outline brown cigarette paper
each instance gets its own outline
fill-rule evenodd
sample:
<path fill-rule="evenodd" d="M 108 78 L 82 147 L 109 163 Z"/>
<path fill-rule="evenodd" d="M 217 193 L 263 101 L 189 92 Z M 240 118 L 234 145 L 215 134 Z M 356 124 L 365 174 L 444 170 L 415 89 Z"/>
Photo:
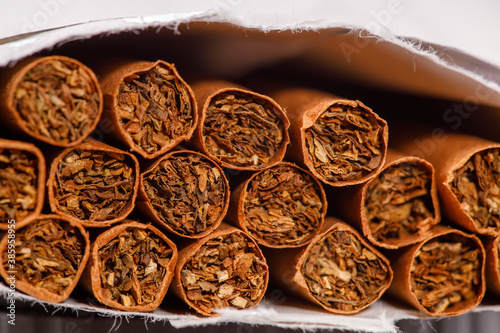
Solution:
<path fill-rule="evenodd" d="M 23 142 L 0 139 L 0 229 L 7 230 L 11 224 L 17 228 L 23 227 L 40 214 L 43 207 L 45 191 L 45 178 L 46 168 L 44 156 L 40 150 L 32 144 Z"/>
<path fill-rule="evenodd" d="M 90 260 L 82 278 L 82 284 L 91 291 L 98 301 L 105 305 L 119 310 L 148 312 L 155 310 L 161 303 L 166 294 L 171 283 L 178 257 L 177 246 L 160 231 L 152 225 L 129 220 L 112 227 L 99 235 L 91 246 Z"/>
<path fill-rule="evenodd" d="M 486 270 L 487 292 L 497 294 L 495 295 L 500 296 L 500 236 L 496 236 L 498 237 L 492 238 L 493 237 L 484 238 L 483 242 L 486 252 Z"/>
<path fill-rule="evenodd" d="M 193 85 L 199 109 L 200 126 L 193 136 L 193 142 L 197 148 L 212 158 L 224 167 L 241 170 L 258 170 L 275 165 L 283 159 L 289 140 L 288 132 L 289 122 L 285 114 L 279 105 L 269 97 L 247 90 L 232 83 L 220 81 L 204 81 Z"/>
<path fill-rule="evenodd" d="M 87 67 L 77 60 L 62 56 L 48 56 L 21 61 L 12 68 L 1 73 L 0 82 L 0 115 L 6 126 L 11 130 L 21 131 L 37 139 L 49 144 L 64 147 L 69 147 L 79 144 L 96 128 L 103 109 L 103 98 L 99 83 L 94 73 Z"/>
<path fill-rule="evenodd" d="M 273 95 L 277 102 L 284 108 L 291 123 L 290 134 L 292 149 L 289 149 L 287 158 L 307 167 L 319 179 L 330 186 L 342 186 L 362 183 L 373 177 L 381 168 L 385 159 L 388 141 L 388 124 L 369 108 L 359 101 L 343 99 L 318 91 L 302 89 L 291 89 L 279 92 Z"/>
<path fill-rule="evenodd" d="M 139 191 L 138 207 L 156 222 L 165 227 L 171 232 L 182 237 L 195 238 L 204 237 L 217 228 L 226 214 L 228 208 L 230 195 L 228 182 L 221 167 L 206 156 L 197 152 L 185 150 L 176 150 L 160 158 L 146 171 L 141 176 L 141 185 Z"/>
<path fill-rule="evenodd" d="M 227 218 L 250 235 L 260 244 L 269 247 L 281 248 L 288 247 L 298 247 L 307 244 L 321 229 L 327 209 L 327 201 L 322 185 L 312 174 L 293 163 L 283 162 L 276 165 L 254 173 L 245 180 L 240 183 L 232 193 L 230 210 Z"/>
<path fill-rule="evenodd" d="M 52 211 L 88 227 L 104 227 L 121 221 L 131 213 L 134 207 L 139 185 L 139 164 L 135 156 L 131 154 L 97 141 L 89 141 L 72 148 L 67 148 L 54 159 L 51 164 L 49 177 L 47 182 L 49 203 Z"/>
<path fill-rule="evenodd" d="M 430 135 L 413 136 L 404 141 L 398 141 L 396 148 L 409 154 L 421 157 L 431 162 L 436 171 L 436 177 L 443 215 L 464 228 L 475 233 L 493 236 L 498 235 L 500 230 L 500 182 L 500 144 L 472 136 L 457 134 L 444 134 L 440 136 Z"/>
<path fill-rule="evenodd" d="M 103 118 L 111 119 L 113 132 L 116 137 L 130 147 L 131 151 L 135 152 L 148 159 L 154 158 L 165 153 L 182 141 L 187 140 L 191 137 L 197 125 L 196 103 L 190 86 L 182 79 L 174 65 L 163 61 L 159 60 L 155 62 L 139 61 L 128 61 L 109 67 L 114 69 L 103 72 L 101 83 L 105 100 L 105 108 Z"/>
<path fill-rule="evenodd" d="M 0 243 L 0 250 L 2 261 L 0 268 L 0 273 L 8 285 L 15 284 L 15 288 L 38 299 L 50 302 L 61 302 L 67 299 L 75 287 L 80 278 L 89 257 L 90 243 L 88 234 L 82 226 L 68 219 L 55 215 L 40 215 L 29 224 L 15 231 L 11 228 Z"/>
<path fill-rule="evenodd" d="M 441 225 L 436 225 L 430 232 L 426 240 L 394 252 L 390 255 L 391 265 L 394 271 L 394 280 L 388 292 L 423 312 L 432 316 L 453 316 L 462 314 L 475 308 L 481 301 L 485 292 L 485 251 L 479 239 L 473 235 Z"/>
<path fill-rule="evenodd" d="M 204 316 L 218 316 L 217 309 L 229 307 L 240 309 L 248 309 L 257 305 L 264 295 L 268 282 L 268 268 L 265 258 L 254 240 L 241 230 L 226 224 L 222 223 L 217 230 L 202 239 L 197 240 L 186 246 L 179 253 L 179 260 L 176 270 L 172 290 L 193 309 Z"/>
<path fill-rule="evenodd" d="M 394 249 L 420 242 L 426 238 L 428 232 L 432 227 L 440 222 L 440 211 L 434 170 L 431 164 L 421 158 L 403 155 L 389 148 L 386 161 L 382 169 L 371 179 L 365 183 L 348 188 L 333 189 L 329 193 L 329 200 L 334 211 L 358 228 L 369 241 L 375 245 L 389 249 Z"/>
<path fill-rule="evenodd" d="M 351 314 L 356 313 L 366 308 L 382 296 L 391 283 L 393 274 L 388 260 L 368 242 L 364 240 L 354 228 L 335 218 L 327 217 L 320 234 L 316 235 L 307 247 L 299 249 L 283 249 L 266 252 L 273 281 L 287 290 L 308 300 L 330 312 L 338 314 Z"/>

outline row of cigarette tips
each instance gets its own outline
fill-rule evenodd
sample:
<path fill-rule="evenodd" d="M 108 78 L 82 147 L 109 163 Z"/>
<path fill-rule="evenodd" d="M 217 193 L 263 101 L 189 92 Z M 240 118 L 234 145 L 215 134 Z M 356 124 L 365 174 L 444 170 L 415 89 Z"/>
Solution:
<path fill-rule="evenodd" d="M 360 101 L 339 98 L 328 93 L 302 88 L 276 90 L 266 96 L 225 81 L 202 81 L 188 86 L 171 63 L 138 61 L 119 62 L 92 70 L 76 60 L 58 55 L 25 60 L 0 74 L 0 112 L 12 139 L 0 139 L 0 228 L 6 232 L 0 246 L 2 258 L 0 273 L 10 286 L 14 276 L 14 288 L 48 302 L 63 302 L 79 282 L 104 305 L 126 311 L 152 311 L 159 306 L 169 289 L 202 315 L 215 316 L 221 307 L 250 308 L 262 301 L 270 280 L 274 288 L 282 288 L 336 314 L 355 314 L 372 304 L 386 292 L 433 316 L 459 315 L 476 307 L 487 293 L 500 295 L 500 145 L 480 138 L 458 134 L 410 133 L 389 148 L 387 122 Z M 421 150 L 422 142 L 431 143 L 432 149 Z"/>

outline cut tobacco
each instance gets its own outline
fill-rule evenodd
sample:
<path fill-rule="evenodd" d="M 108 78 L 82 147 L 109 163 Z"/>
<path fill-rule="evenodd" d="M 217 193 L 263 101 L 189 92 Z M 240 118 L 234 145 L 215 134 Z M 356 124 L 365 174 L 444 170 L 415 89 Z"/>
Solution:
<path fill-rule="evenodd" d="M 36 298 L 51 302 L 61 302 L 67 298 L 75 287 L 81 275 L 89 256 L 90 241 L 87 232 L 78 224 L 55 215 L 39 215 L 36 219 L 26 226 L 17 230 L 15 234 L 9 233 L 5 236 L 0 245 L 0 249 L 2 256 L 2 265 L 0 271 L 5 280 L 14 274 L 16 288 Z"/>
<path fill-rule="evenodd" d="M 201 126 L 198 134 L 198 138 L 204 151 L 223 166 L 234 169 L 251 170 L 259 170 L 277 163 L 282 160 L 289 140 L 287 131 L 289 122 L 281 108 L 269 97 L 219 82 L 203 82 L 192 87 L 198 97 L 198 104 L 202 107 Z"/>
<path fill-rule="evenodd" d="M 91 259 L 85 278 L 85 283 L 90 284 L 93 292 L 98 301 L 113 308 L 130 311 L 151 311 L 157 308 L 163 299 L 169 287 L 177 260 L 177 247 L 170 240 L 157 229 L 150 225 L 131 221 L 127 221 L 110 229 L 98 236 L 92 248 Z"/>
<path fill-rule="evenodd" d="M 383 170 L 363 187 L 364 195 L 362 218 L 364 225 L 365 235 L 376 245 L 389 248 L 395 248 L 419 242 L 429 229 L 439 222 L 439 208 L 432 166 L 424 160 L 414 157 L 399 157 L 394 162 L 385 165 Z M 393 155 L 389 154 L 388 159 Z"/>
<path fill-rule="evenodd" d="M 426 313 L 435 316 L 445 316 L 458 315 L 476 307 L 484 296 L 485 288 L 484 274 L 485 258 L 485 251 L 477 237 L 443 226 L 438 226 L 431 229 L 432 233 L 426 240 L 395 254 L 394 259 L 391 263 L 395 272 L 395 283 L 391 288 L 391 292 Z"/>
<path fill-rule="evenodd" d="M 366 109 L 359 105 L 355 107 L 347 105 L 336 105 L 323 112 L 312 126 L 305 131 L 306 145 L 314 167 L 321 176 L 329 181 L 342 181 L 360 178 L 372 172 L 380 166 L 382 158 L 382 141 L 380 127 L 375 117 L 368 117 Z"/>
<path fill-rule="evenodd" d="M 147 158 L 154 158 L 166 152 L 183 140 L 190 138 L 197 123 L 196 105 L 191 89 L 182 79 L 173 65 L 163 61 L 154 62 L 136 62 L 126 63 L 110 73 L 104 74 L 102 82 L 104 94 L 108 99 L 106 114 L 110 114 L 117 127 L 118 135 L 136 152 Z"/>
<path fill-rule="evenodd" d="M 31 144 L 18 141 L 13 141 L 0 139 L 0 229 L 7 229 L 9 225 L 8 221 L 15 221 L 16 229 L 25 225 L 41 212 L 43 206 L 45 175 L 45 160 L 40 150 Z"/>
<path fill-rule="evenodd" d="M 352 185 L 362 183 L 371 178 L 383 166 L 387 147 L 387 123 L 370 109 L 358 101 L 340 99 L 325 93 L 299 89 L 292 89 L 281 92 L 274 96 L 278 102 L 285 108 L 289 118 L 295 120 L 290 129 L 291 143 L 295 148 L 289 152 L 290 158 L 304 164 L 321 180 L 327 184 L 334 186 Z"/>
<path fill-rule="evenodd" d="M 103 106 L 102 95 L 97 78 L 91 70 L 75 59 L 59 56 L 50 56 L 22 62 L 12 69 L 10 81 L 5 90 L 3 103 L 10 116 L 15 122 L 14 126 L 23 130 L 30 135 L 49 144 L 66 147 L 78 144 L 94 130 L 100 118 Z"/>
<path fill-rule="evenodd" d="M 297 293 L 319 305 L 331 312 L 341 314 L 348 314 L 357 313 L 379 299 L 391 283 L 393 274 L 388 260 L 358 234 L 354 228 L 335 218 L 327 217 L 322 230 L 305 249 L 298 249 L 273 251 L 268 254 L 271 273 L 279 284 L 291 291 Z"/>
<path fill-rule="evenodd" d="M 182 250 L 179 255 L 179 264 L 176 269 L 175 282 L 175 291 L 193 308 L 201 314 L 209 316 L 217 316 L 216 310 L 221 308 L 230 307 L 241 309 L 251 308 L 258 304 L 265 292 L 268 280 L 268 269 L 265 259 L 255 242 L 243 232 L 223 223 L 218 229 L 208 236 L 193 243 Z"/>
<path fill-rule="evenodd" d="M 433 165 L 436 171 L 436 182 L 438 187 L 443 214 L 453 222 L 472 232 L 496 237 L 500 232 L 500 144 L 477 137 L 463 134 L 447 133 L 437 137 L 428 133 L 413 134 L 410 132 L 396 142 L 396 148 L 409 154 L 418 156 L 426 159 Z"/>
<path fill-rule="evenodd" d="M 390 269 L 387 262 L 371 248 L 362 243 L 359 236 L 350 230 L 336 230 L 324 236 L 310 248 L 308 255 L 302 266 L 302 271 L 309 289 L 313 296 L 328 309 L 344 312 L 356 312 L 373 303 L 389 285 Z"/>
<path fill-rule="evenodd" d="M 500 149 L 488 149 L 476 153 L 461 167 L 454 172 L 453 180 L 451 183 L 451 189 L 461 204 L 462 209 L 471 217 L 476 224 L 478 229 L 493 228 L 500 231 Z"/>
<path fill-rule="evenodd" d="M 313 175 L 292 163 L 282 162 L 277 165 L 258 172 L 242 183 L 242 189 L 234 191 L 233 207 L 238 207 L 237 218 L 238 225 L 261 244 L 270 247 L 297 247 L 306 244 L 320 231 L 326 212 L 327 207 L 326 198 L 321 184 Z"/>
<path fill-rule="evenodd" d="M 473 243 L 451 237 L 443 236 L 426 243 L 422 246 L 420 251 L 416 255 L 411 268 L 412 289 L 417 298 L 426 309 L 430 312 L 439 314 L 445 312 L 447 308 L 452 306 L 464 300 L 468 300 L 477 297 L 481 276 L 481 261 L 477 259 L 479 255 L 479 250 Z"/>
<path fill-rule="evenodd" d="M 194 238 L 203 237 L 218 227 L 225 215 L 229 204 L 229 185 L 222 169 L 214 162 L 202 154 L 192 151 L 183 150 L 170 153 L 160 159 L 147 171 L 141 175 L 142 182 L 141 191 L 146 201 L 139 203 L 140 207 L 149 214 L 151 218 L 163 225 L 176 234 L 182 236 Z"/>
<path fill-rule="evenodd" d="M 86 142 L 74 148 L 65 150 L 53 161 L 48 182 L 50 206 L 53 211 L 73 219 L 86 226 L 101 227 L 123 220 L 133 209 L 137 192 L 139 177 L 138 173 L 139 167 L 137 160 L 133 155 L 101 143 L 95 142 Z"/>

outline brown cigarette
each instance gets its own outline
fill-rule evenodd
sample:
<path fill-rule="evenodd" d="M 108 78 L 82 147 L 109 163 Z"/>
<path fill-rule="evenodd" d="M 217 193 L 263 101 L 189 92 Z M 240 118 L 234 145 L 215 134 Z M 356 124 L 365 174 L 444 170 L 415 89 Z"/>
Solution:
<path fill-rule="evenodd" d="M 352 223 L 360 230 L 367 239 L 375 245 L 389 249 L 394 249 L 420 242 L 426 238 L 428 232 L 432 227 L 440 222 L 440 212 L 434 170 L 432 165 L 423 159 L 416 157 L 403 155 L 389 148 L 386 161 L 383 167 L 376 176 L 364 183 L 345 190 L 343 188 L 335 190 L 330 198 L 330 202 L 343 218 Z"/>
<path fill-rule="evenodd" d="M 441 225 L 437 225 L 430 232 L 427 240 L 396 251 L 390 258 L 394 274 L 394 280 L 388 292 L 408 303 L 419 310 L 432 316 L 453 316 L 462 314 L 475 308 L 481 301 L 485 292 L 485 251 L 479 239 L 473 235 Z"/>
<path fill-rule="evenodd" d="M 101 83 L 105 100 L 104 117 L 111 119 L 112 123 L 112 131 L 117 138 L 129 146 L 131 150 L 149 159 L 162 155 L 182 141 L 187 140 L 191 137 L 197 125 L 197 109 L 192 90 L 181 77 L 173 64 L 159 60 L 155 62 L 141 61 L 127 61 L 116 66 L 111 71 L 103 72 Z"/>
<path fill-rule="evenodd" d="M 268 282 L 268 268 L 264 257 L 254 240 L 241 230 L 226 224 L 222 223 L 217 230 L 202 239 L 197 240 L 186 246 L 179 253 L 179 259 L 172 287 L 174 292 L 192 308 L 202 315 L 209 316 L 218 316 L 216 310 L 227 307 L 239 309 L 247 309 L 256 306 L 264 295 Z"/>
<path fill-rule="evenodd" d="M 171 152 L 157 160 L 150 168 L 141 175 L 140 198 L 137 206 L 152 219 L 166 228 L 171 232 L 177 235 L 190 238 L 202 238 L 217 228 L 226 214 L 228 208 L 230 195 L 228 182 L 221 167 L 205 155 L 197 152 L 185 150 Z"/>
<path fill-rule="evenodd" d="M 500 235 L 494 238 L 490 237 L 484 238 L 483 242 L 486 252 L 486 272 L 487 292 L 490 292 L 500 296 Z"/>
<path fill-rule="evenodd" d="M 23 227 L 40 214 L 44 203 L 45 187 L 45 177 L 46 169 L 44 156 L 38 148 L 32 144 L 23 142 L 0 139 L 0 230 L 7 230 L 11 224 L 15 223 L 16 228 Z"/>
<path fill-rule="evenodd" d="M 280 105 L 284 108 L 291 123 L 290 131 L 291 147 L 287 153 L 287 158 L 307 167 L 319 179 L 330 186 L 342 186 L 362 183 L 373 177 L 381 168 L 385 159 L 388 141 L 388 124 L 369 108 L 359 101 L 343 99 L 329 94 L 317 91 L 304 89 L 291 89 L 279 92 L 273 96 Z"/>
<path fill-rule="evenodd" d="M 316 235 L 307 247 L 299 249 L 275 250 L 266 254 L 271 272 L 271 276 L 277 284 L 291 292 L 319 305 L 330 312 L 338 314 L 351 314 L 356 313 L 366 308 L 382 296 L 391 283 L 393 274 L 388 260 L 368 242 L 364 240 L 354 228 L 335 218 L 327 217 L 320 234 Z"/>
<path fill-rule="evenodd" d="M 500 160 L 500 144 L 473 136 L 458 134 L 444 134 L 440 136 L 432 135 L 416 136 L 406 140 L 398 142 L 397 148 L 409 154 L 424 158 L 434 165 L 436 172 L 436 179 L 441 202 L 443 215 L 464 228 L 475 233 L 493 236 L 498 235 L 500 231 L 500 164 L 496 161 Z"/>
<path fill-rule="evenodd" d="M 0 251 L 2 258 L 2 264 L 0 268 L 0 274 L 9 285 L 15 285 L 15 288 L 38 299 L 50 302 L 61 302 L 67 299 L 75 287 L 83 271 L 89 257 L 90 243 L 88 234 L 81 225 L 58 215 L 40 215 L 29 224 L 15 231 L 11 228 L 0 243 Z"/>
<path fill-rule="evenodd" d="M 98 236 L 92 245 L 89 263 L 82 278 L 82 282 L 86 288 L 91 290 L 98 301 L 105 305 L 116 309 L 130 311 L 153 311 L 160 305 L 171 283 L 178 256 L 176 245 L 161 232 L 151 225 L 128 220 L 107 230 Z"/>
<path fill-rule="evenodd" d="M 74 146 L 81 142 L 96 128 L 103 109 L 103 98 L 99 83 L 94 73 L 87 67 L 77 60 L 62 56 L 48 56 L 22 61 L 10 69 L 2 73 L 0 80 L 0 113 L 2 119 L 11 130 L 22 131 L 35 138 L 49 144 L 64 147 Z"/>
<path fill-rule="evenodd" d="M 232 193 L 230 212 L 228 218 L 251 236 L 260 244 L 268 247 L 281 248 L 302 246 L 310 242 L 313 237 L 320 231 L 327 211 L 327 201 L 322 185 L 312 174 L 293 163 L 282 162 L 276 165 L 254 173 L 239 185 Z"/>
<path fill-rule="evenodd" d="M 49 177 L 47 182 L 49 203 L 52 211 L 88 227 L 104 227 L 121 221 L 131 213 L 134 207 L 139 185 L 139 164 L 135 156 L 131 154 L 97 141 L 89 141 L 72 148 L 67 148 L 52 161 Z"/>
<path fill-rule="evenodd" d="M 193 141 L 197 148 L 225 167 L 240 170 L 258 170 L 275 165 L 283 159 L 289 141 L 288 132 L 289 122 L 285 114 L 279 105 L 269 97 L 248 90 L 229 82 L 217 81 L 206 81 L 192 85 L 194 90 L 199 108 L 200 125 L 194 136 Z"/>

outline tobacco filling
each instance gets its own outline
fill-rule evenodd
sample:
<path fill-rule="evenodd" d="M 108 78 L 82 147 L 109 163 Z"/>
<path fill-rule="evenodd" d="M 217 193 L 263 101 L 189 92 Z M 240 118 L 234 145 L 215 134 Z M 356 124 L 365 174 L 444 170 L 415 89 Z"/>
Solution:
<path fill-rule="evenodd" d="M 138 148 L 149 154 L 157 152 L 177 138 L 186 136 L 194 125 L 194 115 L 189 92 L 186 86 L 179 79 L 172 70 L 161 65 L 157 65 L 148 71 L 132 75 L 124 79 L 119 88 L 119 93 L 117 97 L 117 108 L 121 126 L 130 136 Z"/>
<path fill-rule="evenodd" d="M 430 219 L 434 217 L 434 211 L 430 192 L 432 175 L 420 162 L 405 162 L 390 166 L 372 180 L 367 190 L 367 196 L 365 202 L 365 210 L 371 233 L 376 240 L 383 242 L 400 239 L 413 234 L 427 230 L 432 226 Z"/>
<path fill-rule="evenodd" d="M 16 149 L 8 149 L 0 148 L 0 223 L 5 223 L 10 219 L 18 221 L 25 217 L 34 211 L 36 207 L 37 201 L 38 171 L 38 158 L 33 154 L 29 152 Z"/>
<path fill-rule="evenodd" d="M 196 154 L 183 153 L 171 155 L 172 157 L 162 161 L 155 169 L 144 177 L 143 182 L 145 191 L 158 216 L 167 224 L 180 234 L 189 235 L 199 234 L 217 222 L 224 210 L 225 201 L 227 190 L 223 176 L 215 164 L 208 159 Z"/>
<path fill-rule="evenodd" d="M 312 177 L 298 168 L 287 165 L 278 165 L 257 174 L 248 185 L 245 197 L 244 208 L 246 226 L 252 235 L 272 245 L 299 245 L 304 244 L 314 236 L 321 222 L 323 213 L 323 203 L 319 186 Z"/>
<path fill-rule="evenodd" d="M 124 209 L 130 205 L 133 194 L 135 179 L 135 174 L 131 159 L 125 155 L 116 153 L 96 150 L 88 150 L 74 149 L 65 156 L 59 164 L 56 173 L 56 183 L 51 185 L 54 189 L 54 195 L 58 209 L 63 212 L 82 220 L 99 221 L 111 220 L 119 217 Z"/>
<path fill-rule="evenodd" d="M 181 273 L 181 281 L 187 297 L 198 308 L 206 313 L 212 313 L 213 310 L 225 307 L 233 307 L 241 309 L 254 306 L 259 300 L 264 292 L 267 278 L 267 265 L 259 255 L 254 244 L 248 241 L 244 235 L 238 232 L 211 239 L 202 246 L 183 267 Z"/>
<path fill-rule="evenodd" d="M 382 161 L 383 137 L 383 130 L 377 119 L 360 106 L 354 107 L 343 105 L 341 106 L 332 106 L 321 114 L 312 127 L 305 129 L 305 141 L 309 154 L 309 158 L 317 172 L 328 181 L 346 181 L 361 178 L 379 167 Z"/>
<path fill-rule="evenodd" d="M 206 115 L 203 126 L 203 133 L 204 143 L 209 153 L 222 161 L 239 167 L 264 165 L 268 163 L 278 151 L 284 138 L 284 125 L 275 106 L 270 102 L 253 95 L 236 92 L 227 92 L 219 94 L 212 99 L 206 111 Z"/>
<path fill-rule="evenodd" d="M 146 229 L 129 227 L 122 232 L 99 250 L 101 285 L 103 298 L 115 301 L 125 306 L 148 305 L 156 300 L 158 291 L 163 283 L 173 251 L 165 242 L 151 231 Z"/>
<path fill-rule="evenodd" d="M 17 87 L 14 96 L 14 106 L 30 131 L 62 143 L 72 143 L 88 135 L 92 130 L 98 116 L 101 102 L 99 97 L 98 88 L 87 71 L 72 62 L 57 60 L 47 60 L 40 63 L 27 72 Z"/>
<path fill-rule="evenodd" d="M 329 308 L 344 311 L 353 311 L 363 308 L 378 299 L 381 291 L 387 287 L 389 276 L 389 268 L 379 257 L 362 244 L 356 236 L 349 231 L 337 230 L 323 238 L 312 247 L 302 267 L 303 274 L 310 291 L 317 300 Z"/>
<path fill-rule="evenodd" d="M 451 189 L 461 204 L 462 209 L 470 216 L 478 228 L 487 228 L 489 227 L 500 228 L 500 151 L 497 149 L 488 149 L 475 154 L 468 160 L 466 164 L 454 172 L 454 177 L 451 184 Z"/>
<path fill-rule="evenodd" d="M 478 291 L 481 280 L 481 260 L 479 250 L 473 242 L 461 236 L 455 235 L 445 235 L 424 244 L 417 253 L 412 263 L 410 279 L 412 291 L 420 302 L 430 313 L 443 313 L 450 307 L 460 302 L 474 298 L 478 296 Z"/>
<path fill-rule="evenodd" d="M 43 219 L 35 221 L 16 231 L 16 237 L 15 248 L 16 252 L 14 269 L 8 262 L 8 252 L 4 251 L 2 257 L 4 267 L 7 272 L 14 271 L 17 280 L 24 281 L 37 288 L 42 288 L 56 294 L 62 295 L 68 286 L 72 284 L 84 255 L 86 243 L 84 238 L 79 229 L 62 220 L 48 219 Z"/>

